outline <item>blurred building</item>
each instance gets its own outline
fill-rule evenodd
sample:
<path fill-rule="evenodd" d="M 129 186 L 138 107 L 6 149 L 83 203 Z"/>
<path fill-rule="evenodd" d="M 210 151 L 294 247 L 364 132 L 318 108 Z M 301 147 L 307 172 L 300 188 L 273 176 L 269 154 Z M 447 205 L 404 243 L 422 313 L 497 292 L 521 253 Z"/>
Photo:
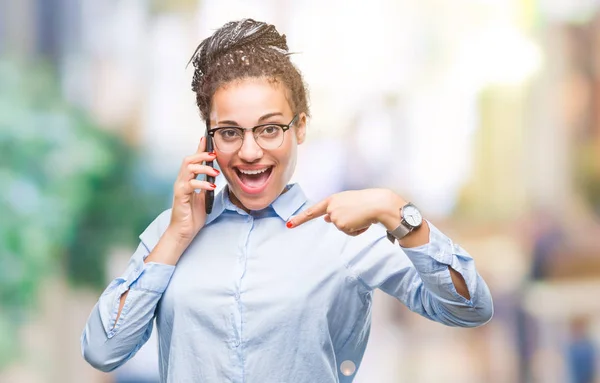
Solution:
<path fill-rule="evenodd" d="M 287 33 L 290 45 L 300 54 L 294 57 L 311 87 L 313 115 L 307 144 L 302 146 L 296 177 L 315 200 L 343 189 L 373 185 L 391 187 L 416 200 L 443 230 L 474 255 L 479 269 L 492 289 L 496 306 L 495 320 L 477 330 L 450 329 L 421 319 L 381 294 L 376 295 L 372 339 L 356 382 L 416 382 L 577 382 L 570 371 L 570 365 L 586 366 L 585 347 L 600 344 L 600 300 L 600 218 L 600 18 L 598 1 L 391 1 L 339 1 L 127 0 L 22 0 L 0 2 L 0 51 L 54 64 L 66 99 L 90 112 L 103 127 L 113 130 L 146 153 L 143 164 L 169 185 L 183 155 L 192 151 L 203 131 L 189 86 L 191 71 L 184 67 L 200 38 L 230 19 L 248 16 L 270 20 Z M 79 355 L 79 335 L 98 293 L 72 290 L 58 276 L 45 287 L 38 317 L 23 326 L 23 342 L 27 357 L 8 371 L 0 372 L 0 381 L 24 383 L 45 382 L 110 382 L 116 377 L 91 370 Z M 110 277 L 120 274 L 130 249 L 115 249 Z M 154 344 L 149 344 L 138 363 L 153 360 Z"/>
<path fill-rule="evenodd" d="M 580 382 L 572 371 L 584 368 L 576 363 L 586 356 L 568 351 L 584 338 L 592 348 L 600 345 L 600 305 L 596 297 L 600 290 L 600 217 L 598 211 L 600 170 L 598 74 L 599 8 L 591 3 L 542 1 L 533 14 L 526 5 L 522 10 L 524 29 L 539 42 L 543 55 L 543 70 L 520 84 L 494 84 L 483 92 L 480 101 L 482 119 L 478 136 L 472 178 L 463 191 L 458 215 L 466 222 L 483 222 L 487 228 L 480 237 L 471 239 L 477 242 L 505 242 L 488 256 L 505 258 L 508 243 L 521 253 L 509 267 L 506 276 L 514 283 L 504 284 L 509 289 L 496 291 L 497 316 L 500 320 L 492 326 L 515 335 L 515 345 L 505 345 L 503 352 L 508 355 L 516 353 L 520 358 L 510 358 L 514 382 Z M 464 231 L 472 235 L 475 231 L 465 225 Z M 493 281 L 498 277 L 498 269 L 494 267 Z"/>

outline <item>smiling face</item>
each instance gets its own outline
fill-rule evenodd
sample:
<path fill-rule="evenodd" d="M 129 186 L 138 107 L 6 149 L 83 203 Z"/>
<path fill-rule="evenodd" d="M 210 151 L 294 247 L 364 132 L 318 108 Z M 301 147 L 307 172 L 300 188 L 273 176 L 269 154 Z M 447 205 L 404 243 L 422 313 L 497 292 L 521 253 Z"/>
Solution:
<path fill-rule="evenodd" d="M 223 152 L 216 146 L 217 161 L 228 183 L 231 201 L 243 210 L 259 210 L 268 206 L 280 195 L 291 178 L 296 167 L 297 145 L 304 141 L 306 121 L 306 114 L 300 113 L 299 117 L 289 130 L 284 133 L 283 142 L 279 148 L 268 150 L 262 149 L 256 142 L 250 129 L 245 132 L 243 143 L 238 151 L 231 153 Z M 294 112 L 288 101 L 286 88 L 282 83 L 263 78 L 249 78 L 232 82 L 218 88 L 213 97 L 210 113 L 210 128 L 237 126 L 247 129 L 268 123 L 287 124 L 294 118 Z"/>

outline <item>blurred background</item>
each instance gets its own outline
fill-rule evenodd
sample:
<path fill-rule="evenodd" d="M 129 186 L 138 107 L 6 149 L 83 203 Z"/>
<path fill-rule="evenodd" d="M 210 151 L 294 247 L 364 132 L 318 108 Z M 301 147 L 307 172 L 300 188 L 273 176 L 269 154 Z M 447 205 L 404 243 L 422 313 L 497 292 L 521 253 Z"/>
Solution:
<path fill-rule="evenodd" d="M 190 86 L 192 69 L 185 66 L 198 43 L 227 21 L 248 17 L 272 22 L 287 36 L 294 58 L 310 87 L 313 117 L 294 178 L 314 201 L 346 188 L 389 187 L 420 206 L 428 218 L 473 255 L 479 270 L 489 284 L 495 301 L 495 318 L 486 326 L 472 330 L 449 328 L 421 318 L 384 294 L 376 293 L 371 340 L 355 382 L 600 383 L 600 0 L 265 0 L 0 0 L 0 383 L 76 382 L 157 383 L 155 336 L 129 363 L 110 375 L 95 371 L 80 356 L 80 337 L 85 321 L 103 288 L 124 269 L 142 231 L 156 215 L 170 206 L 172 184 L 183 156 L 193 153 L 204 130 Z"/>

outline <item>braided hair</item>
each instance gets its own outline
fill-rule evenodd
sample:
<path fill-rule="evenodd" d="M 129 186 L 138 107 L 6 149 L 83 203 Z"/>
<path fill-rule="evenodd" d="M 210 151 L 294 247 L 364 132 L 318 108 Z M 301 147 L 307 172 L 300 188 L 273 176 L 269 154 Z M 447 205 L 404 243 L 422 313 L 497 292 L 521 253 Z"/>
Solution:
<path fill-rule="evenodd" d="M 228 22 L 199 44 L 190 60 L 195 69 L 192 82 L 192 89 L 196 94 L 196 102 L 202 116 L 207 121 L 209 117 L 212 97 L 219 87 L 233 81 L 248 78 L 265 78 L 275 83 L 280 82 L 287 87 L 289 104 L 295 114 L 303 112 L 309 116 L 308 97 L 308 92 L 300 72 L 290 60 L 286 37 L 280 34 L 273 25 L 251 19 Z"/>

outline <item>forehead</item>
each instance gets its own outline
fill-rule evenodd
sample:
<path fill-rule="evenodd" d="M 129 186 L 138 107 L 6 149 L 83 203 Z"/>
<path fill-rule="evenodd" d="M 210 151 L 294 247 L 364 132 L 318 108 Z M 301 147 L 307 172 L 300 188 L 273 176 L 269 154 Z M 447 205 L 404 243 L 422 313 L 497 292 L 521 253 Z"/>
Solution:
<path fill-rule="evenodd" d="M 274 81 L 264 78 L 249 78 L 241 80 L 237 80 L 224 85 L 218 88 L 213 97 L 211 111 L 211 122 L 215 122 L 223 120 L 230 120 L 235 121 L 242 125 L 256 123 L 261 116 L 266 114 L 279 112 L 286 116 L 291 115 L 292 111 L 287 96 L 287 88 L 279 81 Z"/>

